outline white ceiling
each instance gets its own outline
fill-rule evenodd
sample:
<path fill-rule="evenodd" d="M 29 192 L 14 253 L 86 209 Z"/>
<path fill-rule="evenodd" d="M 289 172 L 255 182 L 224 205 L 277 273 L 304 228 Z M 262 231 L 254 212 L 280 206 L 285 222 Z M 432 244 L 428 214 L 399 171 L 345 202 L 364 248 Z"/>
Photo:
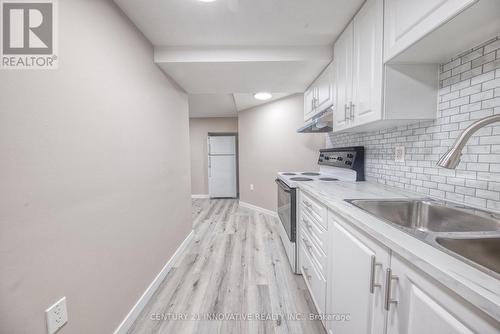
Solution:
<path fill-rule="evenodd" d="M 220 0 L 210 3 L 204 3 L 197 0 L 114 0 L 132 21 L 155 46 L 155 62 L 171 77 L 190 94 L 202 94 L 190 99 L 190 116 L 195 117 L 205 117 L 223 116 L 229 113 L 230 94 L 236 93 L 234 99 L 245 101 L 241 105 L 251 105 L 248 97 L 259 91 L 280 92 L 287 94 L 303 92 L 321 71 L 332 59 L 332 44 L 364 0 Z M 240 109 L 233 101 L 233 110 Z"/>
<path fill-rule="evenodd" d="M 220 0 L 210 3 L 205 3 L 195 0 L 114 0 L 155 46 L 235 46 L 250 45 L 257 46 L 324 45 L 331 44 L 364 0 Z"/>
<path fill-rule="evenodd" d="M 244 94 L 240 93 L 238 94 L 234 94 L 234 98 L 237 108 L 238 111 L 242 111 L 256 106 L 274 101 L 285 97 L 291 95 L 290 93 L 275 93 L 271 94 L 273 95 L 271 99 L 265 101 L 261 101 L 257 100 L 252 96 L 255 94 Z"/>
<path fill-rule="evenodd" d="M 254 93 L 259 91 L 278 92 L 303 92 L 318 73 L 332 60 L 332 48 L 328 46 L 310 46 L 308 47 L 250 48 L 246 47 L 218 48 L 164 48 L 155 50 L 155 62 L 189 93 L 198 94 Z"/>
<path fill-rule="evenodd" d="M 234 99 L 232 94 L 189 94 L 188 97 L 190 117 L 196 118 L 203 117 L 233 117 L 237 116 L 237 108 L 236 110 Z"/>
<path fill-rule="evenodd" d="M 271 102 L 285 97 L 290 95 L 290 93 L 272 93 L 272 97 L 268 100 L 263 101 L 255 99 L 252 93 L 239 93 L 235 94 L 188 94 L 189 104 L 189 112 L 191 118 L 212 117 L 236 117 L 238 112 L 263 104 Z"/>

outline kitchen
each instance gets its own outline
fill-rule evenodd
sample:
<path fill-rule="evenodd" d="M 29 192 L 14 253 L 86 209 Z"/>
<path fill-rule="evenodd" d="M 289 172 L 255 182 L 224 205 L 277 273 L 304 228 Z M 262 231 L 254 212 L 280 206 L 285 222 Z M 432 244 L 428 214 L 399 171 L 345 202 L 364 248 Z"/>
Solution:
<path fill-rule="evenodd" d="M 2 61 L 0 71 L 0 177 L 2 200 L 0 215 L 0 333 L 422 333 L 500 333 L 500 2 L 496 0 L 315 0 L 311 1 L 181 0 L 63 0 L 17 1 L 0 1 L 2 13 L 2 59 L 35 54 L 53 61 L 24 69 L 22 64 Z"/>

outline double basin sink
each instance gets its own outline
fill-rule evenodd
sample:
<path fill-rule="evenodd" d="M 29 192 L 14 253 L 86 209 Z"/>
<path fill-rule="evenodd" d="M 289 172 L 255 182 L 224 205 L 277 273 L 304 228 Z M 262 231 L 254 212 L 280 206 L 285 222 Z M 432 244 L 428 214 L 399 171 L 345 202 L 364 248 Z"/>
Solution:
<path fill-rule="evenodd" d="M 500 214 L 445 202 L 428 199 L 392 199 L 388 200 L 355 199 L 346 201 L 361 209 L 418 238 L 490 274 L 500 277 Z"/>

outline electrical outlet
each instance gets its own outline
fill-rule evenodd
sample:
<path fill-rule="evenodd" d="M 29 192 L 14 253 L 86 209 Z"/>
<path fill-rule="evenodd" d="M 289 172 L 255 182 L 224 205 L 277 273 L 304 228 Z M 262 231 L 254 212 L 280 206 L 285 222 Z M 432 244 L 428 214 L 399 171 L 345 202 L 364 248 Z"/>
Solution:
<path fill-rule="evenodd" d="M 405 147 L 403 146 L 396 146 L 395 149 L 395 162 L 405 162 Z"/>
<path fill-rule="evenodd" d="M 52 334 L 56 332 L 68 321 L 67 316 L 66 297 L 64 297 L 47 309 L 45 311 L 46 315 L 47 327 L 48 334 Z"/>
<path fill-rule="evenodd" d="M 254 188 L 254 184 L 250 184 L 250 190 L 252 190 L 253 192 Z"/>

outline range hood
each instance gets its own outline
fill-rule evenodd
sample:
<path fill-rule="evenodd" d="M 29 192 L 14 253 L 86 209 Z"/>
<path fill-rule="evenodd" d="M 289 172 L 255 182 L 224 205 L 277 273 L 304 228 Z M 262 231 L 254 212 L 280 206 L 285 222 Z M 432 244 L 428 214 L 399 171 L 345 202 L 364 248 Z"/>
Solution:
<path fill-rule="evenodd" d="M 309 121 L 303 126 L 296 131 L 299 133 L 322 133 L 331 132 L 333 128 L 332 129 L 333 123 L 333 107 L 330 107 Z"/>

